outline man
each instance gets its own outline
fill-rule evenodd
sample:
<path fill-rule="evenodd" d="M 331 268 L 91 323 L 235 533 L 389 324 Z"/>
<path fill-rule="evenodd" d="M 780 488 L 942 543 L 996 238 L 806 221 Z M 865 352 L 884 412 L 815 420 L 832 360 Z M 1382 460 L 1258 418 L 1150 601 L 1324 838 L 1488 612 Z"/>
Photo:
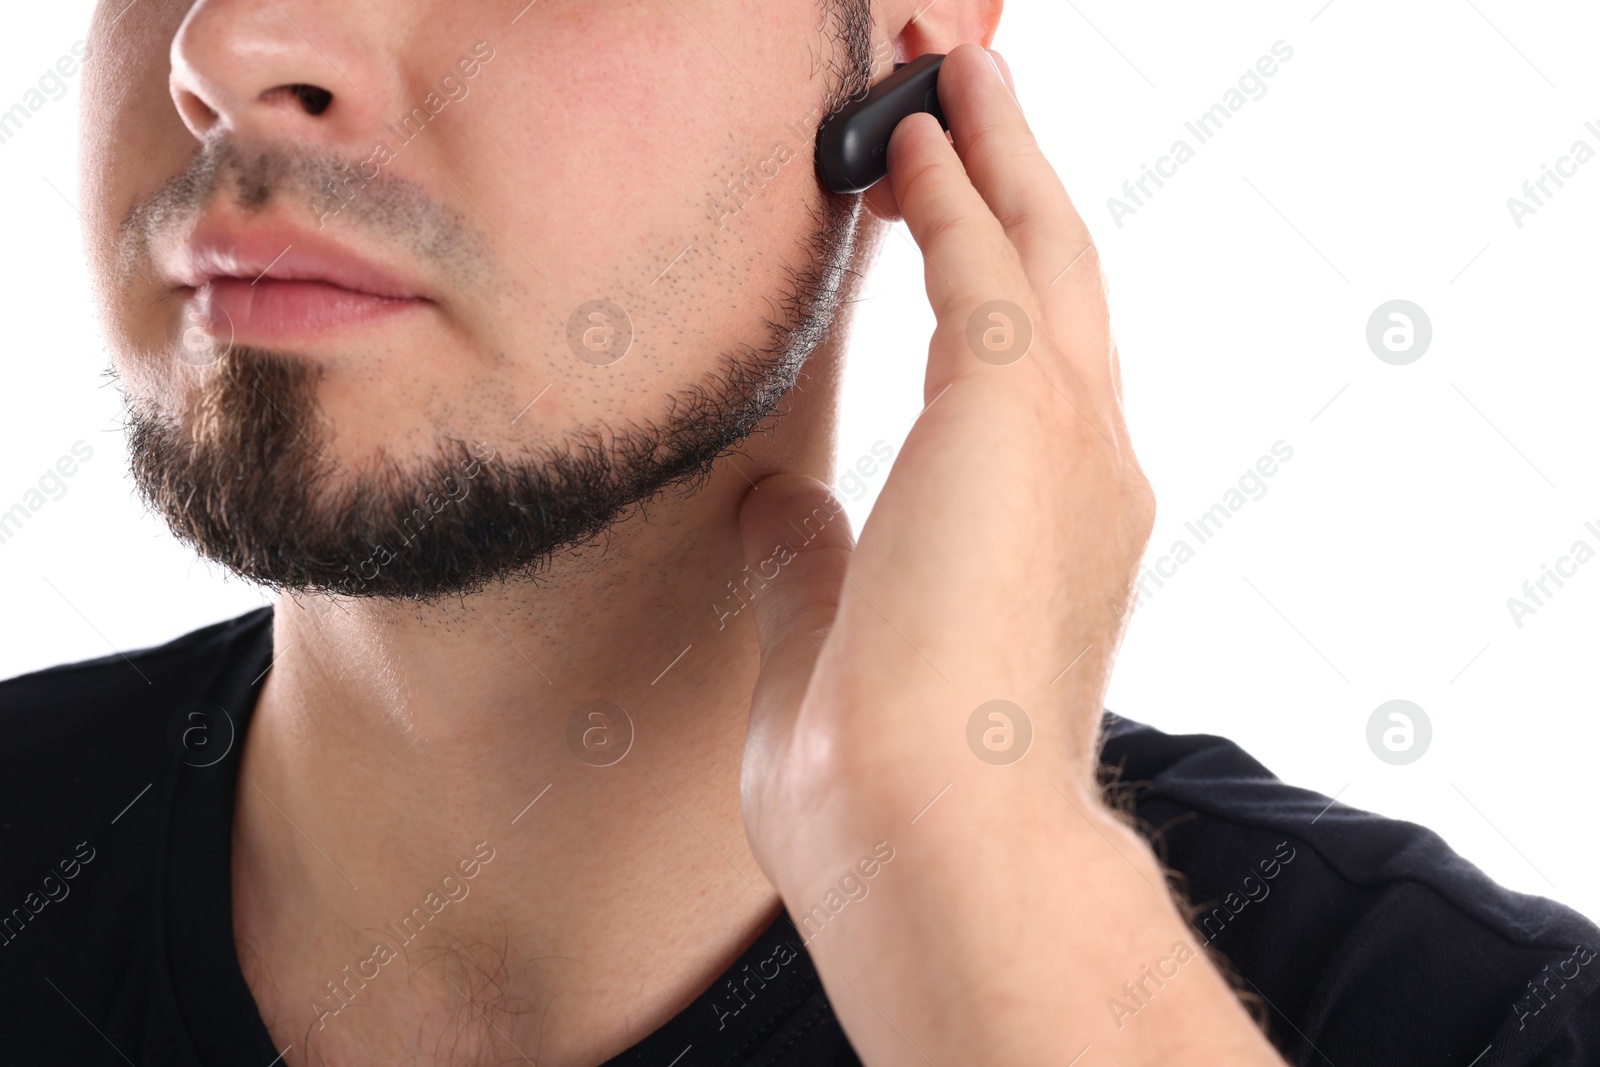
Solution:
<path fill-rule="evenodd" d="M 200 553 L 279 593 L 276 606 L 151 649 L 6 682 L 3 1042 L 7 1062 L 213 1064 L 736 1064 L 1577 1063 L 1596 1046 L 1595 928 L 1564 907 L 1497 888 L 1429 835 L 1282 785 L 1226 741 L 1167 737 L 1100 710 L 1154 508 L 1121 417 L 1117 363 L 1091 238 L 1032 139 L 993 40 L 999 0 L 714 2 L 177 0 L 113 1 L 96 12 L 86 89 L 84 203 L 98 299 L 127 401 L 135 478 L 149 503 Z M 936 320 L 920 416 L 857 543 L 826 486 L 847 310 L 888 219 L 899 215 L 921 247 Z M 863 197 L 825 194 L 810 164 L 817 123 L 904 58 L 948 52 L 937 90 L 954 140 L 923 114 L 896 129 L 886 180 Z"/>

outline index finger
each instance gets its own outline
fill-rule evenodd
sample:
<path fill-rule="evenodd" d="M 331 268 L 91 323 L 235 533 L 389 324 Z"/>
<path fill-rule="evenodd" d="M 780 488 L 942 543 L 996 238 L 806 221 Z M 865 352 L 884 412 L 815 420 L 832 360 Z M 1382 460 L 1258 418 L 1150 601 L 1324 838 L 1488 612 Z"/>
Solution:
<path fill-rule="evenodd" d="M 1109 322 L 1099 258 L 1086 224 L 1074 207 L 1061 180 L 1044 155 L 996 61 L 977 45 L 963 45 L 951 52 L 940 69 L 940 104 L 949 122 L 955 149 L 974 185 L 1014 245 L 1051 329 L 1067 356 L 1091 380 L 1106 384 L 1113 377 Z"/>
<path fill-rule="evenodd" d="M 889 141 L 889 178 L 903 216 L 924 257 L 926 294 L 942 330 L 963 330 L 967 319 L 980 304 L 1003 299 L 1019 306 L 1030 316 L 1037 315 L 1037 306 L 1017 252 L 1000 223 L 972 183 L 962 163 L 934 117 L 919 112 L 899 123 Z M 932 366 L 932 361 L 955 357 L 956 346 L 935 346 L 930 355 L 930 379 L 945 379 L 957 366 Z"/>

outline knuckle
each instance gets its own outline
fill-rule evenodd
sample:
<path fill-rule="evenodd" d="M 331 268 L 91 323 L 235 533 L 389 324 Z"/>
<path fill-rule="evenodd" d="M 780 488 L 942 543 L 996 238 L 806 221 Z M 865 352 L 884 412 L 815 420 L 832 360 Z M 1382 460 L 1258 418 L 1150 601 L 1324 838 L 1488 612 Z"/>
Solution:
<path fill-rule="evenodd" d="M 940 201 L 935 195 L 941 169 L 942 161 L 936 157 L 924 155 L 908 162 L 904 167 L 899 187 L 901 202 L 917 202 L 919 196 L 926 196 L 932 204 Z"/>
<path fill-rule="evenodd" d="M 1147 543 L 1153 531 L 1157 510 L 1157 500 L 1152 486 L 1142 473 L 1135 469 L 1129 477 L 1125 495 L 1127 521 L 1130 538 L 1141 548 Z"/>
<path fill-rule="evenodd" d="M 1009 157 L 1019 149 L 1014 132 L 1001 121 L 991 120 L 979 123 L 970 129 L 962 139 L 966 154 L 983 159 L 997 159 Z"/>
<path fill-rule="evenodd" d="M 924 240 L 931 246 L 938 245 L 950 240 L 960 229 L 962 222 L 961 216 L 956 212 L 945 209 L 935 209 L 923 222 Z"/>
<path fill-rule="evenodd" d="M 1135 492 L 1136 496 L 1136 512 L 1139 522 L 1139 527 L 1147 536 L 1152 529 L 1158 510 L 1158 501 L 1152 486 L 1147 479 L 1140 475 L 1137 480 Z"/>

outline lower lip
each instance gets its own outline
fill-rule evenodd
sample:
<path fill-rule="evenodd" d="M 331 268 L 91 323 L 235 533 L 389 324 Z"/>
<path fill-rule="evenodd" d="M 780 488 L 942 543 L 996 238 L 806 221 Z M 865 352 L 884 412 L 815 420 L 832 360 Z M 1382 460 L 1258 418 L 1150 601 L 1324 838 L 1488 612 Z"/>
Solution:
<path fill-rule="evenodd" d="M 237 279 L 216 279 L 196 288 L 194 295 L 208 331 L 223 340 L 246 344 L 266 344 L 310 340 L 337 330 L 376 324 L 422 308 L 430 302 L 422 299 L 381 297 L 317 281 L 262 279 L 252 283 Z"/>

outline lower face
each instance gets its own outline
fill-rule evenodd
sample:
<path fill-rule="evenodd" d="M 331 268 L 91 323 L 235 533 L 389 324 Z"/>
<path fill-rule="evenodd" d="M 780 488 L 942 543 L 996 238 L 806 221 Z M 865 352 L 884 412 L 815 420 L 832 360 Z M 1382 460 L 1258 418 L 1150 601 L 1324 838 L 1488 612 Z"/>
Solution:
<path fill-rule="evenodd" d="M 98 301 L 131 417 L 135 474 L 149 500 L 201 552 L 268 586 L 423 598 L 466 590 L 533 565 L 604 528 L 640 499 L 697 474 L 772 409 L 831 318 L 855 231 L 857 202 L 821 191 L 812 168 L 812 137 L 827 109 L 867 78 L 873 55 L 865 36 L 848 51 L 836 36 L 845 0 L 541 0 L 519 12 L 481 0 L 289 6 L 307 42 L 335 42 L 368 86 L 329 66 L 318 82 L 369 119 L 341 124 L 298 118 L 310 132 L 198 137 L 184 123 L 167 87 L 174 36 L 204 18 L 207 41 L 227 41 L 262 16 L 253 0 L 152 0 L 133 8 L 111 0 L 95 16 L 85 94 L 84 208 Z M 380 266 L 403 300 L 269 277 L 187 285 L 174 266 L 213 233 L 250 233 L 301 258 L 325 243 Z"/>

